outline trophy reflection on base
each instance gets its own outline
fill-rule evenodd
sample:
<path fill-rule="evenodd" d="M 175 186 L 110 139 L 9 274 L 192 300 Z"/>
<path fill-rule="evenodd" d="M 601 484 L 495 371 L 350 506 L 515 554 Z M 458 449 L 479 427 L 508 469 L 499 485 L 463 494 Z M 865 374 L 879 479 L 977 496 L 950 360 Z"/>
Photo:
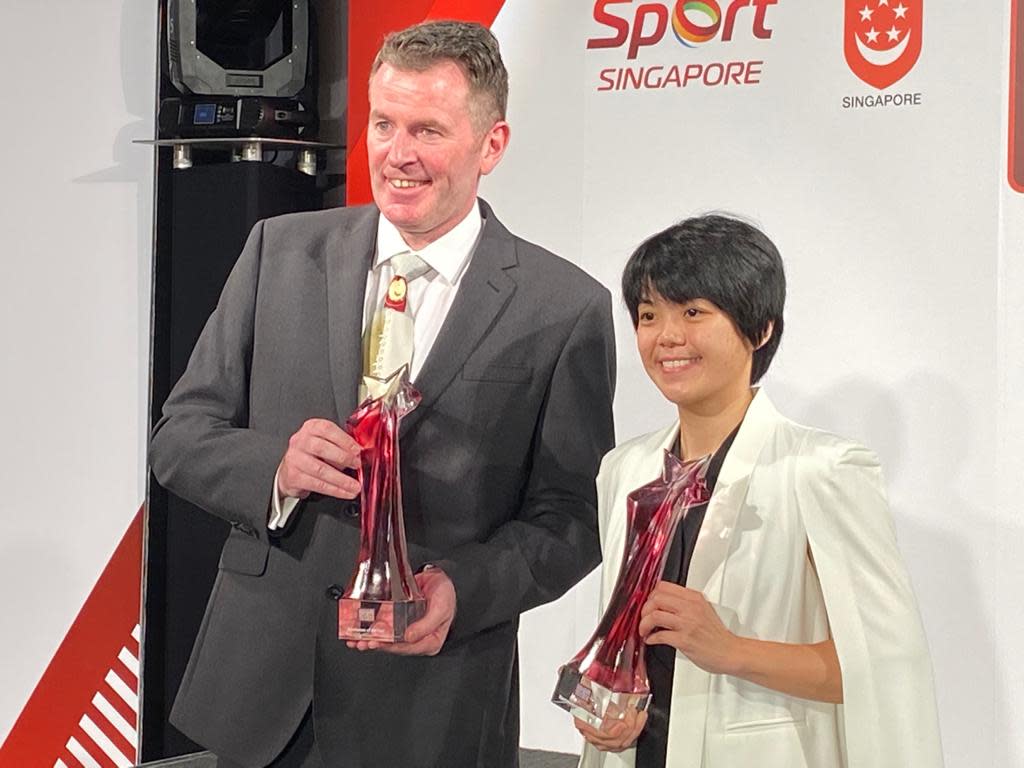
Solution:
<path fill-rule="evenodd" d="M 398 434 L 400 420 L 420 403 L 421 396 L 408 380 L 408 367 L 404 366 L 386 379 L 364 377 L 368 396 L 346 422 L 346 428 L 362 449 L 357 477 L 361 485 L 361 516 L 360 545 L 355 569 L 339 600 L 338 611 L 338 638 L 348 640 L 372 640 L 382 642 L 401 642 L 409 625 L 425 615 L 426 602 L 416 582 L 408 558 L 403 519 Z"/>
<path fill-rule="evenodd" d="M 658 479 L 631 492 L 627 498 L 627 531 L 624 559 L 605 611 L 594 634 L 581 651 L 561 668 L 551 701 L 586 722 L 598 728 L 605 719 L 622 719 L 629 710 L 644 711 L 651 700 L 644 656 L 644 643 L 639 634 L 642 607 L 662 576 L 669 548 L 677 527 L 689 508 L 707 501 L 708 491 L 704 480 L 710 457 L 683 462 L 666 450 L 662 474 Z"/>

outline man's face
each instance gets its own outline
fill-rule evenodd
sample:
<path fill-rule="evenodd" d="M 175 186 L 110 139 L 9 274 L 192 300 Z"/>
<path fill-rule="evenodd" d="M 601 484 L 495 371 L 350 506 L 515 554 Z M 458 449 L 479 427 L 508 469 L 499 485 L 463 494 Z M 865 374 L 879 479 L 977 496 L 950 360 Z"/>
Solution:
<path fill-rule="evenodd" d="M 470 210 L 475 203 L 480 175 L 489 173 L 500 160 L 508 140 L 508 125 L 502 120 L 485 130 L 474 124 L 469 86 L 463 72 L 455 62 L 445 61 L 422 72 L 397 69 L 384 63 L 373 76 L 369 88 L 370 112 L 367 142 L 371 187 L 374 199 L 384 216 L 396 226 L 411 247 L 421 248 L 450 231 Z"/>
<path fill-rule="evenodd" d="M 747 338 L 739 333 L 730 317 L 713 303 L 705 299 L 698 299 L 681 304 L 669 301 L 655 293 L 649 299 L 639 304 L 636 330 L 638 350 L 647 373 L 664 396 L 679 407 L 680 411 L 700 415 L 714 415 L 749 392 L 753 347 Z"/>

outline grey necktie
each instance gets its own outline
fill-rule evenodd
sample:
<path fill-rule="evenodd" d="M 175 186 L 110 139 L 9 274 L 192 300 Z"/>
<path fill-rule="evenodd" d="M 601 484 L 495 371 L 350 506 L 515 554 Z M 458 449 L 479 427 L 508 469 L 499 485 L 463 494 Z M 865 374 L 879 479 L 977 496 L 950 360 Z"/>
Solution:
<path fill-rule="evenodd" d="M 377 307 L 367 333 L 367 350 L 364 374 L 377 379 L 386 379 L 404 365 L 411 364 L 414 345 L 414 319 L 408 306 L 410 284 L 418 278 L 429 272 L 430 268 L 417 254 L 407 251 L 394 255 L 390 261 L 394 275 L 383 298 Z"/>

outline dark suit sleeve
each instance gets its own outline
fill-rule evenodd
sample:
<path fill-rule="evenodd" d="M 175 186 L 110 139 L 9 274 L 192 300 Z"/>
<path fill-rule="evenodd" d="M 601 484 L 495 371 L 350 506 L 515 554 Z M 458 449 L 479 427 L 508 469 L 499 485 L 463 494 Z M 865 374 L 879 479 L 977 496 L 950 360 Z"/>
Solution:
<path fill-rule="evenodd" d="M 609 293 L 602 289 L 582 310 L 553 369 L 534 436 L 532 455 L 524 457 L 530 468 L 524 501 L 516 517 L 500 526 L 486 542 L 467 544 L 452 551 L 447 559 L 435 562 L 452 578 L 457 594 L 457 614 L 448 637 L 454 640 L 518 618 L 519 613 L 559 597 L 601 561 L 597 529 L 595 481 L 601 458 L 614 444 L 612 409 L 615 375 L 614 337 Z"/>
<path fill-rule="evenodd" d="M 256 301 L 263 236 L 263 222 L 255 225 L 226 283 L 217 306 L 200 335 L 186 370 L 163 406 L 163 414 L 152 433 L 150 445 L 150 464 L 160 484 L 183 498 L 261 537 L 266 537 L 266 518 L 275 472 L 286 447 L 286 439 L 249 428 L 249 381 L 253 347 Z"/>

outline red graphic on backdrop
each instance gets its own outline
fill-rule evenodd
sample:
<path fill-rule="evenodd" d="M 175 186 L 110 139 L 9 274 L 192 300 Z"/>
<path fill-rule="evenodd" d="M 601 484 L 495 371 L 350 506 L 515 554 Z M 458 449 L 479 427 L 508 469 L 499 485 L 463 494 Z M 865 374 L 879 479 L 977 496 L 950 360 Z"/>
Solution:
<path fill-rule="evenodd" d="M 1014 0 L 1012 8 L 1010 52 L 1010 95 L 1008 141 L 1009 159 L 1008 179 L 1010 185 L 1016 192 L 1024 193 L 1024 38 L 1024 28 L 1021 23 L 1021 0 Z"/>
<path fill-rule="evenodd" d="M 0 768 L 75 768 L 82 766 L 129 768 L 136 763 L 138 715 L 141 565 L 142 561 L 142 510 L 139 510 L 0 749 Z M 9 664 L 19 663 L 14 658 L 5 660 Z"/>
<path fill-rule="evenodd" d="M 878 89 L 887 88 L 908 74 L 918 60 L 922 45 L 922 28 L 923 0 L 845 0 L 845 18 L 844 49 L 846 61 L 855 75 L 868 84 Z"/>

